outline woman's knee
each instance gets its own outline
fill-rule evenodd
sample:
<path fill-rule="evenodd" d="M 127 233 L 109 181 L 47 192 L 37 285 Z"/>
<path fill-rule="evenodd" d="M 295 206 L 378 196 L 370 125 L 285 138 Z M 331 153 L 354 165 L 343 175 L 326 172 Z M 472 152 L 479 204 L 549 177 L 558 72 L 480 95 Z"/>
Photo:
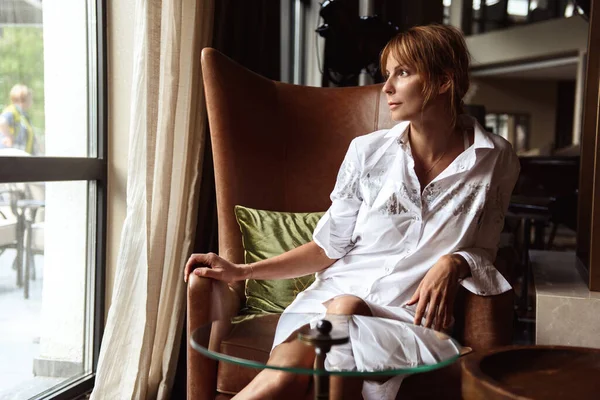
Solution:
<path fill-rule="evenodd" d="M 328 304 L 327 309 L 328 314 L 364 315 L 368 316 L 372 315 L 370 309 L 364 300 L 356 296 L 350 295 L 342 295 L 336 297 Z"/>
<path fill-rule="evenodd" d="M 309 345 L 296 339 L 297 333 L 295 332 L 285 341 L 274 348 L 269 358 L 268 363 L 270 365 L 287 368 L 292 368 L 296 367 L 301 368 L 311 368 L 314 362 L 315 355 L 313 351 L 306 351 L 310 349 Z"/>

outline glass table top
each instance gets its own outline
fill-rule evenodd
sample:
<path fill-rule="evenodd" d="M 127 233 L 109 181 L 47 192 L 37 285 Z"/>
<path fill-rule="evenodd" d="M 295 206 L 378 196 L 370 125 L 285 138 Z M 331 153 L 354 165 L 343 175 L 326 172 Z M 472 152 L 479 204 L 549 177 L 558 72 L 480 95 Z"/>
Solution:
<path fill-rule="evenodd" d="M 231 319 L 217 319 L 195 330 L 192 335 L 191 345 L 195 350 L 208 357 L 217 360 L 253 368 L 282 370 L 299 374 L 324 375 L 359 376 L 363 377 L 408 374 L 424 372 L 446 366 L 456 361 L 461 353 L 461 346 L 447 334 L 412 324 L 384 318 L 352 315 L 334 315 L 285 313 L 280 316 L 276 314 L 256 315 L 242 317 L 238 316 Z M 271 362 L 267 363 L 267 354 L 271 349 L 275 332 L 274 327 L 278 324 L 281 332 L 294 332 L 287 338 L 303 342 L 307 351 L 318 351 L 319 346 L 325 346 L 325 365 L 315 364 L 314 368 L 289 367 Z M 265 357 L 256 357 L 256 351 L 231 351 L 232 346 L 222 346 L 236 329 L 242 328 L 242 324 L 263 325 L 257 331 L 256 338 L 243 337 L 239 347 L 245 348 L 262 347 Z"/>

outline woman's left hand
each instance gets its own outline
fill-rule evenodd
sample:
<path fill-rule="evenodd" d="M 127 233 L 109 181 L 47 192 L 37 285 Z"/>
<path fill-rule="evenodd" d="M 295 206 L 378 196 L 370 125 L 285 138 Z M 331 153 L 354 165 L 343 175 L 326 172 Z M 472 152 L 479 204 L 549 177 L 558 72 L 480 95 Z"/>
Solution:
<path fill-rule="evenodd" d="M 445 255 L 440 258 L 432 268 L 428 271 L 410 300 L 408 301 L 407 305 L 413 305 L 418 303 L 414 321 L 414 325 L 420 325 L 424 316 L 425 318 L 425 327 L 434 329 L 440 331 L 447 329 L 450 325 L 452 321 L 454 302 L 459 286 L 459 279 L 468 276 L 470 272 L 469 266 L 461 256 L 455 255 Z"/>

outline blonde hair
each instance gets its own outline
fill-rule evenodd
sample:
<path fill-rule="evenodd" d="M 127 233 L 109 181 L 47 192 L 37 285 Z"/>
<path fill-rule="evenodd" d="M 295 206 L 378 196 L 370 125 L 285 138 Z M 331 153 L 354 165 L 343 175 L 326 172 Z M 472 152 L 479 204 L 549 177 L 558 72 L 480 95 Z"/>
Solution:
<path fill-rule="evenodd" d="M 470 87 L 469 68 L 470 56 L 463 36 L 460 30 L 451 26 L 434 24 L 425 26 L 417 26 L 398 34 L 388 42 L 381 54 L 380 60 L 381 70 L 384 72 L 390 55 L 400 63 L 413 68 L 423 77 L 424 83 L 423 92 L 424 98 L 423 109 L 432 100 L 438 96 L 440 87 L 445 84 L 449 83 L 450 105 L 453 126 L 457 124 L 458 115 L 464 112 L 462 100 Z"/>
<path fill-rule="evenodd" d="M 17 84 L 12 87 L 10 94 L 10 99 L 12 103 L 24 103 L 32 97 L 32 93 L 31 89 L 26 86 L 22 84 Z"/>

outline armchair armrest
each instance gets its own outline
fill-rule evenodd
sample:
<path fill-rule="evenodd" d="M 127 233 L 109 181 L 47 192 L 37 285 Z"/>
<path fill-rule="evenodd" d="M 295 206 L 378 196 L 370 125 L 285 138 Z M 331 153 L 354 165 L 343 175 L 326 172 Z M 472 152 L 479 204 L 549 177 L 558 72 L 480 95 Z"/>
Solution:
<path fill-rule="evenodd" d="M 512 343 L 514 291 L 510 291 L 494 296 L 480 296 L 463 289 L 459 291 L 456 301 L 456 306 L 463 310 L 461 313 L 455 313 L 456 318 L 455 325 L 455 336 L 464 346 L 468 346 L 478 351 L 485 350 Z"/>
<path fill-rule="evenodd" d="M 493 296 L 478 296 L 461 287 L 455 302 L 455 330 L 454 335 L 463 345 L 471 347 L 477 351 L 482 351 L 512 343 L 514 311 L 514 290 Z M 494 265 L 512 285 L 512 278 L 514 274 L 516 259 L 513 247 L 500 247 Z"/>
<path fill-rule="evenodd" d="M 187 398 L 192 399 L 214 399 L 216 387 L 217 361 L 205 357 L 193 349 L 190 344 L 192 333 L 200 327 L 217 319 L 227 318 L 236 314 L 240 307 L 240 299 L 237 293 L 227 284 L 210 279 L 201 277 L 191 274 L 189 278 L 187 301 L 187 369 L 188 389 Z M 216 343 L 220 342 L 220 337 L 215 337 Z M 211 344 L 214 337 L 211 336 Z"/>

